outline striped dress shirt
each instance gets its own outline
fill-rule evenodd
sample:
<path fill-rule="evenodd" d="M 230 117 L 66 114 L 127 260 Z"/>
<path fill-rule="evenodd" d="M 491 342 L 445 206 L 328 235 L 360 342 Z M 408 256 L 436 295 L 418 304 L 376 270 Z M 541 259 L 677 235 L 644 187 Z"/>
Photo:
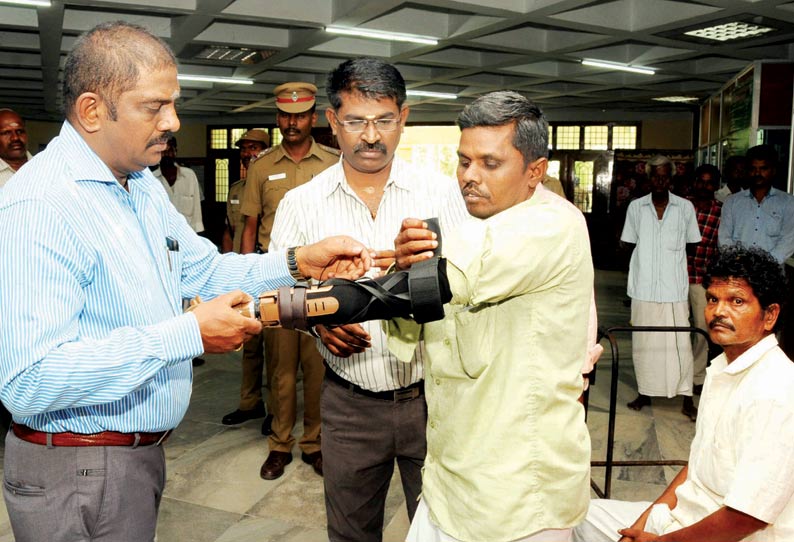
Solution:
<path fill-rule="evenodd" d="M 271 236 L 270 250 L 280 250 L 287 247 L 308 244 L 330 235 L 343 234 L 350 235 L 374 250 L 392 250 L 403 219 L 408 217 L 421 218 L 438 217 L 443 232 L 463 221 L 468 215 L 459 187 L 455 181 L 438 173 L 417 168 L 395 156 L 378 210 L 374 219 L 366 205 L 355 193 L 346 181 L 341 161 L 318 175 L 308 183 L 287 192 L 278 207 Z M 371 391 L 384 391 L 398 389 L 424 379 L 423 363 L 424 347 L 421 343 L 410 363 L 402 363 L 389 352 L 380 321 L 361 324 L 371 337 L 371 347 L 362 353 L 343 358 L 335 356 L 318 339 L 318 348 L 332 370 L 347 380 Z M 374 268 L 370 274 L 380 271 Z"/>
<path fill-rule="evenodd" d="M 211 242 L 198 236 L 170 203 L 164 189 L 148 169 L 128 175 L 127 190 L 67 121 L 58 136 L 0 191 L 0 314 L 0 397 L 17 422 L 46 432 L 159 431 L 174 428 L 181 420 L 189 403 L 192 381 L 191 359 L 204 351 L 196 316 L 181 313 L 182 299 L 200 296 L 207 299 L 239 287 L 250 294 L 295 283 L 288 273 L 284 253 L 261 256 L 219 255 Z"/>

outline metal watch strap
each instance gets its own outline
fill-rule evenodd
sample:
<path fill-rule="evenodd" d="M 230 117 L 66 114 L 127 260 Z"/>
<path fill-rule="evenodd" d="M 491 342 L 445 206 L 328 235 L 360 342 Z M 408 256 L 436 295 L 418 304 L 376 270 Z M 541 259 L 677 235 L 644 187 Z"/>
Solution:
<path fill-rule="evenodd" d="M 307 280 L 300 272 L 297 263 L 296 254 L 296 250 L 301 247 L 291 247 L 287 249 L 286 254 L 288 269 L 291 276 L 298 282 Z"/>

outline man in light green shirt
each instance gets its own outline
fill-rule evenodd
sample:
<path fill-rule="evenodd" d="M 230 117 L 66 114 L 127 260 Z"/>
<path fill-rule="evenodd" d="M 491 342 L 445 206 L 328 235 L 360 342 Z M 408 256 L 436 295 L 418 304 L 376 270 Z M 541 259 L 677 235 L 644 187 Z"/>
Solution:
<path fill-rule="evenodd" d="M 442 253 L 447 259 L 448 278 L 453 296 L 444 320 L 420 326 L 412 321 L 394 320 L 388 324 L 390 350 L 402 360 L 409 361 L 418 339 L 423 337 L 427 351 L 426 390 L 428 409 L 427 444 L 422 498 L 408 536 L 408 542 L 459 541 L 463 542 L 570 541 L 571 529 L 585 517 L 589 500 L 590 443 L 582 406 L 577 400 L 582 390 L 581 362 L 586 358 L 588 319 L 593 290 L 593 270 L 584 216 L 572 205 L 541 186 L 547 166 L 548 125 L 539 108 L 515 92 L 495 92 L 470 103 L 457 119 L 461 132 L 457 176 L 471 219 L 451 232 L 444 232 Z M 394 245 L 399 269 L 429 257 L 438 243 L 420 220 L 406 219 Z"/>

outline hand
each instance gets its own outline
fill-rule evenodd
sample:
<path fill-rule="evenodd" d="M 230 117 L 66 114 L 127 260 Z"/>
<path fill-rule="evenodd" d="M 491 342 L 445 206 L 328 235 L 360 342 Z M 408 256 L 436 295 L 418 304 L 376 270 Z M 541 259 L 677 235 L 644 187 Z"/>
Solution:
<path fill-rule="evenodd" d="M 357 353 L 361 353 L 371 346 L 371 337 L 360 324 L 349 324 L 336 327 L 328 327 L 320 325 L 315 327 L 324 345 L 335 355 L 339 357 L 348 357 L 353 354 Z"/>
<path fill-rule="evenodd" d="M 190 308 L 198 321 L 205 353 L 226 353 L 240 348 L 247 341 L 261 332 L 262 326 L 258 320 L 242 316 L 233 306 L 251 301 L 251 297 L 239 290 L 218 296 L 210 301 L 196 304 Z"/>
<path fill-rule="evenodd" d="M 373 257 L 369 250 L 361 243 L 348 236 L 332 236 L 313 244 L 299 247 L 295 253 L 297 263 L 300 273 L 307 277 L 323 280 L 335 277 L 351 279 L 359 278 L 370 269 Z"/>
<path fill-rule="evenodd" d="M 382 276 L 395 261 L 395 254 L 394 250 L 384 250 L 380 251 L 373 251 L 373 267 L 378 267 L 380 271 L 377 276 Z"/>
<path fill-rule="evenodd" d="M 658 540 L 658 535 L 655 535 L 636 528 L 628 528 L 624 529 L 620 529 L 618 532 L 621 536 L 618 542 L 653 542 Z"/>
<path fill-rule="evenodd" d="M 412 264 L 429 259 L 433 256 L 433 251 L 438 245 L 435 233 L 427 229 L 427 223 L 419 219 L 407 218 L 402 221 L 401 228 L 394 242 L 395 248 L 394 256 L 396 261 L 396 266 L 399 270 L 410 268 Z"/>

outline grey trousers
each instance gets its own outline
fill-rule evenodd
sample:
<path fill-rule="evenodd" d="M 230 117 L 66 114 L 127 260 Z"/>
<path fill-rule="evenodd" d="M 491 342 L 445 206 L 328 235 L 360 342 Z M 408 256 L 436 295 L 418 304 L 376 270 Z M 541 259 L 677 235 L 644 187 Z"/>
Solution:
<path fill-rule="evenodd" d="M 48 447 L 22 441 L 10 431 L 6 435 L 3 489 L 5 501 L 16 542 L 75 542 L 80 541 L 125 542 L 141 542 L 154 540 L 158 509 L 165 482 L 165 460 L 162 446 L 130 447 Z"/>
<path fill-rule="evenodd" d="M 385 503 L 396 459 L 399 469 L 409 518 L 413 518 L 421 490 L 421 471 L 426 453 L 426 431 L 427 411 L 424 395 L 404 402 L 387 401 L 363 396 L 334 383 L 326 377 L 323 383 L 321 402 L 323 468 L 329 542 L 381 542 L 384 521 Z"/>

